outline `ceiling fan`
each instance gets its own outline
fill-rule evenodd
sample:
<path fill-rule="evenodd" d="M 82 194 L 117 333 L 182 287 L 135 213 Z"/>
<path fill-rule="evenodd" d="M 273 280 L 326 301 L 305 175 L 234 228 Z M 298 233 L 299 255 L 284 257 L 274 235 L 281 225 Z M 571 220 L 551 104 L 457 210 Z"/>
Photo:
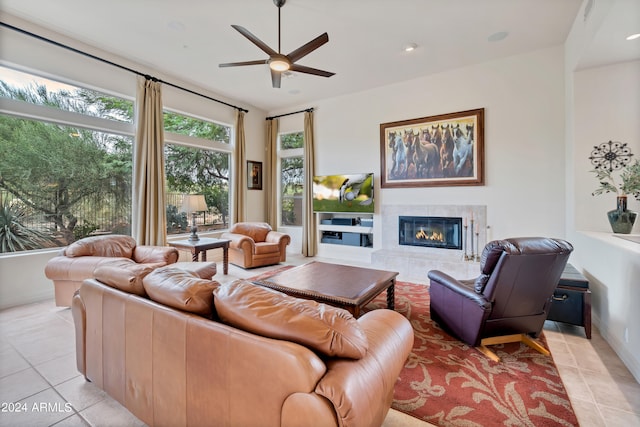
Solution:
<path fill-rule="evenodd" d="M 274 4 L 278 7 L 278 50 L 277 52 L 271 48 L 242 26 L 236 25 L 230 25 L 263 51 L 269 55 L 269 59 L 219 64 L 219 67 L 228 67 L 254 65 L 268 64 L 271 72 L 272 86 L 279 89 L 281 85 L 281 76 L 283 72 L 289 71 L 293 71 L 325 77 L 331 77 L 334 73 L 296 64 L 297 61 L 310 53 L 329 41 L 328 35 L 326 32 L 286 55 L 283 55 L 280 51 L 280 15 L 281 7 L 285 4 L 286 0 L 273 0 Z"/>

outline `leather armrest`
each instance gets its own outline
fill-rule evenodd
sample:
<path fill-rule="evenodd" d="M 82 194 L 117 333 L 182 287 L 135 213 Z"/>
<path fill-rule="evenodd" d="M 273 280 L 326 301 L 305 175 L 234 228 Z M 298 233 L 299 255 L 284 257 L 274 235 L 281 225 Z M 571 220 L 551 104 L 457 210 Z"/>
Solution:
<path fill-rule="evenodd" d="M 275 231 L 270 231 L 266 237 L 266 242 L 270 243 L 274 243 L 278 244 L 280 252 L 280 262 L 286 262 L 286 248 L 290 243 L 291 239 L 288 234 Z"/>
<path fill-rule="evenodd" d="M 365 314 L 357 320 L 369 339 L 369 348 L 366 355 L 362 359 L 356 360 L 333 358 L 326 360 L 328 371 L 318 384 L 315 390 L 317 394 L 325 397 L 333 403 L 339 419 L 339 425 L 345 427 L 373 426 L 382 424 L 391 404 L 394 386 L 413 345 L 414 333 L 409 321 L 399 313 L 385 309 L 378 309 Z"/>
<path fill-rule="evenodd" d="M 234 248 L 238 249 L 247 250 L 251 253 L 254 253 L 255 243 L 250 237 L 241 234 L 231 233 L 227 232 L 222 234 L 221 238 L 230 240 L 230 245 L 229 243 L 230 248 Z"/>
<path fill-rule="evenodd" d="M 149 246 L 141 245 L 134 248 L 132 259 L 138 263 L 152 264 L 155 263 L 161 263 L 165 265 L 177 262 L 179 255 L 178 251 L 176 248 L 165 246 Z"/>
<path fill-rule="evenodd" d="M 475 280 L 458 280 L 443 272 L 438 270 L 432 270 L 428 272 L 428 276 L 431 282 L 431 285 L 440 285 L 468 299 L 476 302 L 485 309 L 489 309 L 491 305 L 482 294 L 478 294 L 473 287 Z"/>
<path fill-rule="evenodd" d="M 269 243 L 277 243 L 279 244 L 285 240 L 287 245 L 290 243 L 290 236 L 284 233 L 275 231 L 270 231 L 267 235 L 265 241 Z"/>

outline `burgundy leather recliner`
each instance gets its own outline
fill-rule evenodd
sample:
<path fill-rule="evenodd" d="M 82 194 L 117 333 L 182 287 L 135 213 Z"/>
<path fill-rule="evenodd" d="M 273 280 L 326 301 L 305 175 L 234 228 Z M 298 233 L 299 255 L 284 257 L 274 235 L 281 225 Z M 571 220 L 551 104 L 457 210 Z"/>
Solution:
<path fill-rule="evenodd" d="M 549 311 L 553 294 L 573 247 L 570 243 L 560 239 L 532 237 L 492 241 L 485 246 L 481 258 L 481 273 L 476 279 L 458 280 L 438 270 L 429 271 L 430 287 L 430 310 L 432 319 L 444 329 L 469 345 L 475 346 L 493 360 L 500 359 L 485 346 L 502 343 L 521 341 L 544 353 L 549 353 L 529 336 L 537 337 L 541 332 Z"/>

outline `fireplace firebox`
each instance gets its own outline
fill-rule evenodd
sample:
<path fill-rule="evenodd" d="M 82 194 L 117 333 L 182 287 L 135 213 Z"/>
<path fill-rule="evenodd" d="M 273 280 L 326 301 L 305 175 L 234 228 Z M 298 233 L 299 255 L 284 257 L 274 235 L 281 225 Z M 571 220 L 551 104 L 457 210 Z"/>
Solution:
<path fill-rule="evenodd" d="M 399 245 L 405 245 L 436 248 L 447 249 L 462 249 L 462 218 L 454 217 L 433 217 L 399 216 Z"/>

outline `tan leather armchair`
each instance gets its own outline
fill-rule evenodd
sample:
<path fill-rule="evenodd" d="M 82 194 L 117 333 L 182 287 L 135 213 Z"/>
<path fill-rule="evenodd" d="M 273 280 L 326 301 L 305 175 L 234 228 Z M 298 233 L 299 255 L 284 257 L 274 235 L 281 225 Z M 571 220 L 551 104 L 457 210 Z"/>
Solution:
<path fill-rule="evenodd" d="M 53 281 L 55 289 L 55 301 L 57 306 L 70 307 L 74 292 L 81 286 L 83 280 L 94 277 L 94 270 L 99 266 L 115 262 L 124 265 L 130 264 L 130 268 L 148 268 L 152 269 L 177 262 L 179 255 L 177 249 L 171 247 L 155 246 L 138 246 L 132 237 L 124 235 L 106 235 L 85 238 L 77 241 L 62 250 L 61 254 L 49 260 L 45 268 L 45 276 Z"/>
<path fill-rule="evenodd" d="M 276 264 L 286 261 L 286 247 L 290 242 L 290 236 L 284 233 L 273 231 L 270 225 L 266 223 L 252 222 L 241 222 L 233 225 L 229 231 L 222 234 L 221 238 L 230 240 L 229 251 L 229 261 L 233 264 L 245 268 L 252 268 Z"/>

